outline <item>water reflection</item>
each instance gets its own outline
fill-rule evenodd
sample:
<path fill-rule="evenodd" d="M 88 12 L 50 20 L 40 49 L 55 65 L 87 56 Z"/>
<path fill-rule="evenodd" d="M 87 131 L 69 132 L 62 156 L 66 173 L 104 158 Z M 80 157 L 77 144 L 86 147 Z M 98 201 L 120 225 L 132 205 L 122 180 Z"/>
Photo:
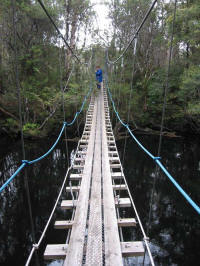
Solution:
<path fill-rule="evenodd" d="M 200 223 L 199 216 L 190 206 L 165 175 L 161 173 L 156 182 L 152 212 L 152 216 L 149 231 L 149 236 L 151 240 L 155 260 L 157 265 L 195 265 L 198 258 L 200 239 L 199 241 L 200 231 Z M 199 141 L 188 142 L 181 140 L 164 140 L 162 148 L 162 162 L 179 183 L 192 198 L 192 199 L 198 203 L 200 202 L 200 173 L 198 169 L 200 158 Z M 150 199 L 153 182 L 155 175 L 155 166 L 154 162 L 141 152 L 138 147 L 129 141 L 127 147 L 127 153 L 124 168 L 132 194 L 144 226 L 147 228 Z M 157 142 L 157 137 L 142 137 L 142 143 L 154 154 L 156 154 Z M 121 152 L 123 144 L 122 141 L 119 145 Z"/>
<path fill-rule="evenodd" d="M 197 265 L 200 240 L 200 222 L 197 214 L 177 191 L 167 178 L 161 173 L 156 182 L 150 227 L 149 228 L 149 235 L 151 242 L 151 247 L 157 265 Z M 20 174 L 0 196 L 0 265 L 24 265 L 32 245 L 32 241 L 27 201 L 24 186 L 23 174 Z M 34 220 L 36 235 L 36 239 L 38 240 L 48 218 L 56 198 L 67 168 L 65 149 L 65 145 L 61 143 L 56 148 L 47 158 L 34 166 L 28 168 L 28 174 Z M 194 201 L 199 202 L 200 180 L 200 153 L 198 141 L 168 140 L 164 140 L 162 150 L 162 162 L 179 183 L 190 195 Z M 136 146 L 132 140 L 128 140 L 124 166 L 124 171 L 131 191 L 140 216 L 145 229 L 147 229 L 150 200 L 153 182 L 155 177 L 155 164 Z M 15 142 L 14 146 L 6 145 L 0 149 L 0 183 L 3 184 L 19 165 L 22 157 L 20 144 Z M 63 243 L 66 237 L 62 230 L 54 230 L 53 224 L 57 216 L 60 219 L 70 215 L 70 212 L 63 212 L 58 208 L 39 252 L 40 264 L 44 266 L 43 256 L 43 252 L 47 243 Z M 26 143 L 26 159 L 33 159 L 46 152 L 54 141 L 46 141 L 30 142 Z M 142 237 L 138 227 L 123 230 L 125 241 L 136 240 L 141 240 Z M 154 154 L 156 154 L 157 144 L 157 138 L 148 136 L 148 137 L 139 136 L 143 144 Z M 131 265 L 143 263 L 140 259 L 136 261 L 129 258 L 126 263 Z M 122 157 L 124 141 L 120 141 L 118 145 Z M 127 217 L 133 217 L 133 212 L 128 210 L 123 215 Z M 54 262 L 48 265 L 56 266 L 62 263 Z M 68 148 L 71 152 L 75 145 Z M 148 264 L 148 258 L 145 263 Z"/>

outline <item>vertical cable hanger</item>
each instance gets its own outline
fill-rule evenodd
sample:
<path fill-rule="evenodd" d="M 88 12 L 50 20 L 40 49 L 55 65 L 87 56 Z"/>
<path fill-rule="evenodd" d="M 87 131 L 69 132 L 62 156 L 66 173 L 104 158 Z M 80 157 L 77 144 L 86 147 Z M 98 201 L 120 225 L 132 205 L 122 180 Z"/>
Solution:
<path fill-rule="evenodd" d="M 66 122 L 65 109 L 64 97 L 65 95 L 65 89 L 63 85 L 62 78 L 63 78 L 62 65 L 62 48 L 60 39 L 59 38 L 59 43 L 58 47 L 59 51 L 59 70 L 60 74 L 59 77 L 60 83 L 60 87 L 62 98 L 62 106 L 63 118 L 63 122 Z M 65 126 L 64 133 L 65 143 L 66 155 L 68 167 L 69 167 L 70 163 L 68 147 L 67 135 L 66 128 Z"/>
<path fill-rule="evenodd" d="M 170 46 L 168 62 L 167 68 L 166 77 L 164 84 L 164 95 L 162 112 L 161 125 L 159 137 L 159 141 L 157 155 L 159 158 L 160 156 L 162 144 L 163 131 L 165 115 L 167 98 L 167 93 L 169 85 L 169 79 L 171 63 L 172 55 L 173 44 L 174 32 L 174 28 L 176 16 L 177 0 L 174 0 L 174 8 L 172 26 L 172 31 L 170 41 Z M 149 234 L 149 230 L 151 221 L 152 212 L 152 208 L 154 200 L 154 195 L 156 182 L 160 172 L 160 166 L 159 168 L 157 164 L 156 166 L 155 175 L 152 188 L 150 202 L 150 206 L 148 218 L 147 229 L 147 235 Z M 144 266 L 146 252 L 146 248 L 143 260 L 143 264 Z"/>
<path fill-rule="evenodd" d="M 17 45 L 17 30 L 16 25 L 17 27 L 16 18 L 16 1 L 12 0 L 12 11 L 13 27 L 14 47 L 14 66 L 15 80 L 17 92 L 18 104 L 18 113 L 19 117 L 20 135 L 21 141 L 22 155 L 24 161 L 25 159 L 25 148 L 23 130 L 22 110 L 21 90 L 19 78 L 18 58 Z M 24 180 L 25 189 L 27 198 L 29 214 L 31 228 L 32 240 L 34 244 L 35 242 L 35 231 L 33 219 L 31 202 L 30 191 L 28 182 L 28 178 L 27 169 L 25 169 Z M 39 265 L 39 261 L 37 251 L 36 254 L 36 265 Z"/>
<path fill-rule="evenodd" d="M 137 46 L 137 43 L 138 35 L 135 39 L 133 53 L 134 58 L 133 63 L 132 69 L 131 82 L 130 91 L 129 96 L 128 109 L 127 124 L 129 124 L 130 120 L 130 114 L 131 106 L 131 102 L 133 90 L 133 82 L 134 74 L 135 58 Z M 125 142 L 124 147 L 123 155 L 122 164 L 124 167 L 125 153 L 127 141 L 127 137 L 128 131 L 126 130 Z"/>
<path fill-rule="evenodd" d="M 134 44 L 134 48 L 133 52 L 134 51 L 133 55 L 134 57 L 132 69 L 131 81 L 129 97 L 128 108 L 127 125 L 128 123 L 129 125 L 130 119 L 131 102 L 133 90 L 133 81 L 134 73 L 135 59 L 137 44 L 137 39 L 136 37 Z M 123 155 L 122 160 L 122 165 L 124 168 L 124 163 L 126 150 L 128 134 L 128 130 L 126 128 L 126 133 L 124 143 Z M 121 191 L 120 189 L 119 192 L 119 196 L 120 198 Z M 121 182 L 122 182 L 120 178 L 120 185 L 121 187 Z"/>

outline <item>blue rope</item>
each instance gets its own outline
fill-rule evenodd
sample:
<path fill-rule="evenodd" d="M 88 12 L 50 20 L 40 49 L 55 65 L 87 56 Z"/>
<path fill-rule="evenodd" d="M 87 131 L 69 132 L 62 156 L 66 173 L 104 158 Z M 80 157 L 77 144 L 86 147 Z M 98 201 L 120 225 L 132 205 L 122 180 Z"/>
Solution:
<path fill-rule="evenodd" d="M 123 126 L 126 127 L 132 137 L 136 142 L 142 149 L 146 153 L 152 158 L 155 162 L 162 170 L 166 175 L 179 191 L 185 198 L 190 204 L 197 212 L 199 215 L 200 213 L 200 208 L 189 196 L 181 187 L 170 174 L 160 161 L 161 158 L 153 155 L 142 145 L 134 135 L 127 124 L 124 123 L 121 119 L 117 111 L 113 100 L 112 95 L 108 86 L 107 87 L 109 96 L 115 113 L 118 119 Z"/>
<path fill-rule="evenodd" d="M 22 163 L 15 172 L 0 188 L 0 193 L 4 190 L 9 183 L 16 177 L 18 173 L 20 173 L 22 169 L 28 165 L 34 164 L 43 159 L 52 152 L 55 147 L 59 141 L 62 135 L 65 128 L 65 127 L 70 126 L 72 126 L 83 109 L 86 101 L 88 97 L 91 93 L 92 91 L 92 87 L 91 87 L 87 94 L 84 98 L 82 105 L 79 111 L 77 112 L 76 113 L 73 119 L 70 123 L 64 122 L 61 130 L 57 139 L 50 149 L 43 155 L 31 161 L 26 160 L 22 160 Z"/>
<path fill-rule="evenodd" d="M 59 141 L 65 128 L 65 126 L 68 124 L 65 122 L 64 121 L 63 126 L 57 139 L 50 149 L 43 155 L 31 161 L 28 161 L 29 166 L 30 165 L 35 163 L 43 159 L 50 153 L 51 153 L 51 152 L 55 147 Z"/>
<path fill-rule="evenodd" d="M 21 165 L 11 177 L 2 185 L 0 189 L 0 194 L 5 188 L 15 177 L 15 176 L 28 164 L 24 162 L 24 163 L 21 164 Z"/>

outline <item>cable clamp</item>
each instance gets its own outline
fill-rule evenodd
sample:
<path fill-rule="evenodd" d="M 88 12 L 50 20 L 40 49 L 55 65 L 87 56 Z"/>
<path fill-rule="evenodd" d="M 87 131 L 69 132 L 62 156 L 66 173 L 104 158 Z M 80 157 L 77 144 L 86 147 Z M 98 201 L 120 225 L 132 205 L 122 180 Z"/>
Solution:
<path fill-rule="evenodd" d="M 39 249 L 39 245 L 38 244 L 34 244 L 32 245 L 35 250 L 38 250 Z"/>
<path fill-rule="evenodd" d="M 154 161 L 159 160 L 162 158 L 160 157 L 154 157 L 153 160 L 156 160 Z"/>
<path fill-rule="evenodd" d="M 147 236 L 143 238 L 143 240 L 149 242 L 150 238 L 149 240 L 149 236 L 148 238 Z"/>
<path fill-rule="evenodd" d="M 26 163 L 24 164 L 29 165 L 29 161 L 27 160 L 22 160 L 22 163 Z"/>

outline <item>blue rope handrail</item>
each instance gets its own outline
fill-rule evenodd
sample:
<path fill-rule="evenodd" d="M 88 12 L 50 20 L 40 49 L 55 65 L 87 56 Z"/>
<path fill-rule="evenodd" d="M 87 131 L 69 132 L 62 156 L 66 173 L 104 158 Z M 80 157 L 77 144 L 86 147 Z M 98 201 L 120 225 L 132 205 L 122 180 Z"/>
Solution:
<path fill-rule="evenodd" d="M 62 135 L 65 128 L 65 127 L 73 125 L 79 115 L 82 111 L 84 107 L 86 101 L 88 97 L 91 93 L 92 91 L 92 87 L 91 87 L 87 94 L 84 98 L 83 102 L 79 111 L 77 112 L 76 113 L 73 119 L 70 123 L 64 122 L 61 130 L 57 139 L 50 149 L 44 154 L 41 156 L 31 161 L 26 160 L 22 160 L 22 163 L 9 179 L 0 187 L 0 193 L 4 190 L 11 181 L 16 177 L 18 173 L 20 173 L 22 169 L 28 165 L 34 164 L 35 163 L 43 159 L 49 154 L 51 153 L 51 152 L 55 147 L 59 141 Z"/>
<path fill-rule="evenodd" d="M 142 150 L 150 156 L 161 169 L 174 185 L 184 197 L 197 212 L 199 215 L 200 213 L 200 208 L 190 197 L 175 180 L 163 165 L 160 161 L 161 157 L 157 157 L 150 153 L 138 140 L 134 135 L 130 129 L 128 124 L 125 124 L 121 119 L 116 109 L 115 104 L 113 100 L 112 95 L 110 91 L 110 88 L 107 86 L 108 93 L 113 107 L 115 113 L 118 119 L 123 126 L 126 127 L 132 137 L 136 142 L 142 149 Z"/>

